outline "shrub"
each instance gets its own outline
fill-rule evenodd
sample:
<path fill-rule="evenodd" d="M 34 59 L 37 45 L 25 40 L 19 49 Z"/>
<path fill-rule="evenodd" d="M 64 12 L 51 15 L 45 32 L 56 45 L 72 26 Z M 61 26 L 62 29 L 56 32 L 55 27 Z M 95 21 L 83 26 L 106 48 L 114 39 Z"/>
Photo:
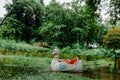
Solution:
<path fill-rule="evenodd" d="M 32 74 L 30 75 L 40 74 L 44 72 L 50 71 L 49 70 L 49 62 L 52 60 L 49 58 L 39 58 L 31 57 L 17 56 L 1 56 L 0 61 L 1 65 L 0 63 L 0 80 L 15 80 L 13 79 L 5 79 L 8 78 L 13 77 L 17 75 L 24 74 L 22 75 L 30 74 L 28 75 Z M 19 79 L 14 79 L 17 80 Z M 26 80 L 25 78 L 24 80 Z"/>
<path fill-rule="evenodd" d="M 35 46 L 28 44 L 24 42 L 17 42 L 14 40 L 8 40 L 0 39 L 0 49 L 3 50 L 10 50 L 21 51 L 26 52 L 24 51 L 29 52 L 46 52 L 50 49 L 47 48 L 39 47 L 40 46 Z"/>
<path fill-rule="evenodd" d="M 11 15 L 10 17 L 6 19 L 4 24 L 0 27 L 0 36 L 4 38 L 15 39 L 21 39 L 25 25 L 23 23 L 16 19 L 16 15 Z"/>
<path fill-rule="evenodd" d="M 120 27 L 115 27 L 117 28 L 114 28 L 109 31 L 108 32 L 104 37 L 103 42 L 103 43 L 106 47 L 116 49 L 120 48 Z"/>

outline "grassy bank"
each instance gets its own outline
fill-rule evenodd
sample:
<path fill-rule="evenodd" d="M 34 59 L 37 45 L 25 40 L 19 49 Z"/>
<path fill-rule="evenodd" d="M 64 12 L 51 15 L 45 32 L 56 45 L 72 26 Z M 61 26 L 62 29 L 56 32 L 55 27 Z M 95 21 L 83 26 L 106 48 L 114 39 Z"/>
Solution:
<path fill-rule="evenodd" d="M 49 57 L 50 59 L 51 55 L 51 54 L 54 48 L 54 46 L 49 47 L 51 48 L 40 47 L 39 44 L 33 45 L 34 44 L 30 44 L 23 42 L 17 42 L 14 40 L 8 40 L 0 39 L 0 53 L 4 55 L 15 55 L 20 56 L 20 55 L 24 56 L 37 57 Z M 80 59 L 89 60 L 87 61 L 92 60 L 101 59 L 109 57 L 111 57 L 111 59 L 113 59 L 115 58 L 110 56 L 114 55 L 109 51 L 111 50 L 107 50 L 102 47 L 101 47 L 97 49 L 90 49 L 86 50 L 84 46 L 83 48 L 80 44 L 73 44 L 75 45 L 65 47 L 61 49 L 60 50 L 60 58 L 66 58 L 73 59 L 71 58 L 78 56 Z"/>
<path fill-rule="evenodd" d="M 74 74 L 65 73 L 61 73 L 51 72 L 50 69 L 50 63 L 52 59 L 50 58 L 41 58 L 31 57 L 15 56 L 9 56 L 1 55 L 0 58 L 0 70 L 1 68 L 0 73 L 0 79 L 9 80 L 14 80 L 12 79 L 17 80 L 57 80 L 55 79 L 60 80 L 68 80 L 72 79 L 83 80 L 90 80 L 87 78 L 82 78 L 81 76 L 81 78 L 78 76 L 74 76 Z"/>
<path fill-rule="evenodd" d="M 46 48 L 35 45 L 28 44 L 24 42 L 17 42 L 13 40 L 4 40 L 0 39 L 0 80 L 75 80 L 91 80 L 90 78 L 94 79 L 92 78 L 94 77 L 85 76 L 80 73 L 79 75 L 76 75 L 76 73 L 71 73 L 55 72 L 51 72 L 50 69 L 50 65 L 52 58 L 51 54 L 54 48 L 53 46 L 49 48 Z M 83 48 L 78 44 L 76 45 L 71 46 L 73 47 L 69 47 L 69 46 L 62 49 L 60 49 L 60 58 L 63 59 L 69 58 L 70 59 L 77 56 L 80 58 L 78 59 L 82 59 L 83 65 L 83 74 L 89 71 L 94 70 L 98 70 L 102 67 L 105 67 L 106 72 L 108 72 L 112 71 L 112 68 L 114 56 L 112 58 L 110 52 L 103 48 L 93 49 L 89 49 L 87 50 Z M 98 77 L 94 78 L 97 79 Z M 91 72 L 90 73 L 91 75 Z"/>
<path fill-rule="evenodd" d="M 44 58 L 32 57 L 16 56 L 12 56 L 0 55 L 0 79 L 7 80 L 14 80 L 12 79 L 17 80 L 57 80 L 55 79 L 60 80 L 75 80 L 73 79 L 80 80 L 91 80 L 90 78 L 86 78 L 82 76 L 79 76 L 74 73 L 70 73 L 56 72 L 51 72 L 50 69 L 50 65 L 52 58 Z M 90 62 L 83 60 L 83 68 L 85 72 L 88 69 L 94 69 L 102 66 L 109 65 L 109 63 L 112 63 L 105 60 L 97 60 L 96 62 L 94 61 L 88 61 Z"/>
<path fill-rule="evenodd" d="M 25 42 L 17 42 L 14 40 L 9 40 L 1 39 L 0 37 L 0 50 L 10 50 L 15 51 L 28 52 L 46 52 L 50 49 L 41 47 L 38 45 L 32 45 Z"/>

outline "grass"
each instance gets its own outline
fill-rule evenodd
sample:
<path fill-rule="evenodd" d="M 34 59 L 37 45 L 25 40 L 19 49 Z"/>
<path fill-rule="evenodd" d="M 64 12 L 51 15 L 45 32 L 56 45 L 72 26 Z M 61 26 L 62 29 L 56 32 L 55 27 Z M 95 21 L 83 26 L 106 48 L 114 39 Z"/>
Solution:
<path fill-rule="evenodd" d="M 14 40 L 9 40 L 1 39 L 0 37 L 0 50 L 13 50 L 17 51 L 30 52 L 46 52 L 50 49 L 46 48 L 45 48 L 38 46 L 28 44 L 25 42 L 17 42 Z"/>
<path fill-rule="evenodd" d="M 71 80 L 73 79 L 82 80 L 80 79 L 84 80 L 89 80 L 89 78 L 82 78 L 82 77 L 80 78 L 80 77 L 73 74 L 65 73 L 51 72 L 50 69 L 50 64 L 52 59 L 50 58 L 40 58 L 32 57 L 16 56 L 9 56 L 1 55 L 0 58 L 0 70 L 1 68 L 0 73 L 0 77 L 1 77 L 0 79 L 10 80 L 14 80 L 12 79 L 17 80 L 57 80 L 55 79 L 60 80 Z"/>
<path fill-rule="evenodd" d="M 78 80 L 92 80 L 92 79 L 81 76 L 76 75 L 76 73 L 71 73 L 55 72 L 51 72 L 50 69 L 50 65 L 52 58 L 44 58 L 32 57 L 18 56 L 0 55 L 0 79 L 3 80 L 75 80 L 73 79 Z M 101 63 L 103 65 L 105 64 L 106 65 L 110 63 L 112 63 L 105 60 L 88 61 L 83 60 L 83 64 L 84 70 L 100 67 Z"/>
<path fill-rule="evenodd" d="M 31 76 L 30 74 L 26 75 L 18 75 L 11 78 L 8 79 L 10 80 L 14 80 L 12 79 L 17 80 L 75 80 L 73 79 L 78 80 L 91 80 L 93 79 L 82 77 L 80 77 L 76 75 L 65 73 L 60 73 L 50 72 L 46 72 L 48 73 L 44 73 L 35 75 L 32 74 Z"/>
<path fill-rule="evenodd" d="M 103 48 L 103 47 L 96 49 L 89 49 L 87 50 L 82 47 L 78 44 L 76 44 L 71 47 L 69 46 L 59 50 L 61 51 L 60 58 L 62 59 L 66 58 L 73 59 L 71 58 L 78 56 L 81 60 L 82 58 L 83 68 L 84 72 L 82 74 L 80 73 L 74 73 L 56 72 L 51 72 L 50 69 L 50 65 L 52 58 L 51 59 L 51 54 L 54 48 L 53 46 L 49 48 L 45 48 L 33 45 L 28 44 L 24 42 L 17 42 L 14 40 L 8 40 L 0 39 L 0 80 L 90 80 L 98 78 L 98 80 L 99 80 L 99 77 L 97 74 L 98 77 L 94 77 L 95 76 L 95 75 L 94 71 L 92 71 L 94 75 L 92 77 L 88 78 L 90 76 L 83 75 L 85 71 L 87 73 L 91 70 L 98 69 L 102 67 L 105 67 L 108 72 L 109 68 L 112 72 L 113 68 L 114 67 L 110 68 L 113 63 L 114 56 L 111 57 L 111 55 L 113 55 L 110 51 Z M 91 75 L 91 72 L 88 74 Z M 93 78 L 91 79 L 89 78 Z"/>
<path fill-rule="evenodd" d="M 54 48 L 54 46 L 49 47 L 51 48 L 46 48 L 38 46 L 38 44 L 36 45 L 27 44 L 26 42 L 16 42 L 15 40 L 11 40 L 1 39 L 0 37 L 0 53 L 4 55 L 16 55 L 20 56 L 21 55 L 25 56 L 42 57 L 51 57 L 51 54 Z M 79 44 L 73 44 L 75 45 L 65 47 L 61 49 L 60 50 L 61 55 L 60 58 L 66 58 L 73 59 L 71 58 L 78 56 L 80 59 L 89 60 L 87 61 L 92 60 L 105 58 L 107 57 L 111 57 L 112 60 L 113 59 L 115 58 L 110 56 L 114 56 L 113 55 L 110 51 L 111 50 L 107 50 L 102 47 L 101 47 L 97 49 L 89 49 L 87 50 Z"/>

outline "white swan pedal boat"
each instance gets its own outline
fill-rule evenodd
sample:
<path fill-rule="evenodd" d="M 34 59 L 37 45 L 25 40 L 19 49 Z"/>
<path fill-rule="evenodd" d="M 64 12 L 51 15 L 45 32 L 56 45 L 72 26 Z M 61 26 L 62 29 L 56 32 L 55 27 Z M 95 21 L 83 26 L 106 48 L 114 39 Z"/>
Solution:
<path fill-rule="evenodd" d="M 60 60 L 59 57 L 59 49 L 57 48 L 55 48 L 52 54 L 54 55 L 54 57 L 51 63 L 51 67 L 50 65 L 51 71 L 60 71 L 73 72 L 82 72 L 83 71 L 82 68 L 82 62 L 83 61 L 79 60 L 80 59 L 76 57 L 71 60 L 66 59 Z"/>

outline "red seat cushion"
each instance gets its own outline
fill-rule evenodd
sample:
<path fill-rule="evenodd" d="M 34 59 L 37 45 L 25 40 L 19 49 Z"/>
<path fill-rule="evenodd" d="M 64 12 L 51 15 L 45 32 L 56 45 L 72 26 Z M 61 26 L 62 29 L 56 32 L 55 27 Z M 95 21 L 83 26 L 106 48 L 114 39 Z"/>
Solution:
<path fill-rule="evenodd" d="M 77 62 L 79 60 L 78 57 L 73 58 L 72 60 L 66 59 L 62 60 L 65 62 L 69 64 L 73 64 Z"/>
<path fill-rule="evenodd" d="M 73 64 L 77 62 L 78 61 L 78 57 L 73 58 L 70 62 L 70 64 Z"/>

